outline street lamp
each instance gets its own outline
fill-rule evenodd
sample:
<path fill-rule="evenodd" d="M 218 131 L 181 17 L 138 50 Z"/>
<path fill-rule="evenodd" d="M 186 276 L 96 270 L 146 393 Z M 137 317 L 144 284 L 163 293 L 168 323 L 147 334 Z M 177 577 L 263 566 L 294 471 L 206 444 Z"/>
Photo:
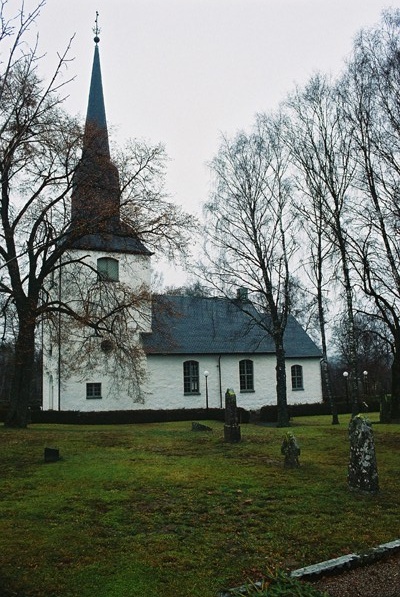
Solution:
<path fill-rule="evenodd" d="M 349 374 L 347 371 L 343 371 L 343 376 L 345 380 L 346 399 L 347 410 L 348 408 L 349 410 L 349 401 L 348 382 L 348 378 Z"/>
<path fill-rule="evenodd" d="M 208 401 L 208 377 L 209 373 L 206 369 L 204 372 L 205 379 L 206 395 L 206 410 L 208 411 L 209 406 Z"/>
<path fill-rule="evenodd" d="M 369 372 L 365 370 L 364 372 L 363 370 L 363 374 L 364 390 L 364 394 L 367 395 L 368 393 L 368 387 L 367 382 L 368 384 L 368 377 L 367 379 L 368 373 Z"/>

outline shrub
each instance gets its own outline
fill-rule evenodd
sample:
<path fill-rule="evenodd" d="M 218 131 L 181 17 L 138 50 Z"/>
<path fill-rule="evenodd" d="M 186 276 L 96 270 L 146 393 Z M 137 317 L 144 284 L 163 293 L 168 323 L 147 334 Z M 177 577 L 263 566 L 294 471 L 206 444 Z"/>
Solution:
<path fill-rule="evenodd" d="M 232 596 L 243 597 L 293 597 L 294 595 L 298 597 L 328 597 L 327 593 L 323 593 L 308 583 L 305 583 L 291 577 L 281 571 L 274 573 L 268 573 L 261 583 L 251 583 L 240 589 L 234 589 L 230 592 Z"/>

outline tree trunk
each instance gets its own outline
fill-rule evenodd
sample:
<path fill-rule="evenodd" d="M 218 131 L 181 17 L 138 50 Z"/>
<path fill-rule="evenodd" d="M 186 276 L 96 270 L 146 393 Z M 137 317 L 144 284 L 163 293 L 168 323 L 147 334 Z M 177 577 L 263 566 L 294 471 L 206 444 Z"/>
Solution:
<path fill-rule="evenodd" d="M 343 278 L 346 300 L 346 320 L 349 352 L 350 380 L 352 411 L 352 419 L 359 414 L 359 398 L 358 375 L 358 359 L 356 339 L 355 324 L 353 304 L 353 288 L 350 273 L 346 246 L 340 229 L 340 249 L 342 262 Z"/>
<path fill-rule="evenodd" d="M 30 317 L 26 317 L 20 321 L 20 326 L 15 348 L 15 362 L 11 390 L 9 411 L 5 423 L 6 427 L 22 428 L 26 428 L 29 422 L 29 403 L 34 371 L 35 341 L 35 319 Z"/>
<path fill-rule="evenodd" d="M 325 321 L 325 314 L 322 297 L 322 276 L 320 276 L 320 280 L 318 282 L 318 294 L 317 298 L 318 302 L 318 310 L 320 330 L 322 346 L 322 356 L 321 367 L 323 391 L 324 397 L 327 397 L 330 407 L 332 416 L 332 424 L 334 425 L 339 424 L 336 401 L 333 395 L 328 363 Z M 322 272 L 322 262 L 319 271 Z"/>
<path fill-rule="evenodd" d="M 396 349 L 394 353 L 394 356 L 391 369 L 392 379 L 391 404 L 391 419 L 400 419 L 400 345 L 397 346 L 400 342 L 396 344 Z"/>
<path fill-rule="evenodd" d="M 334 396 L 332 392 L 330 379 L 329 368 L 326 356 L 323 356 L 321 363 L 322 381 L 324 390 L 324 394 L 327 398 L 330 406 L 332 417 L 332 425 L 336 425 L 339 424 L 339 420 L 338 415 L 336 401 Z"/>
<path fill-rule="evenodd" d="M 282 341 L 276 342 L 276 383 L 277 405 L 277 427 L 288 427 L 290 424 L 287 403 L 286 373 L 285 364 L 285 353 Z"/>

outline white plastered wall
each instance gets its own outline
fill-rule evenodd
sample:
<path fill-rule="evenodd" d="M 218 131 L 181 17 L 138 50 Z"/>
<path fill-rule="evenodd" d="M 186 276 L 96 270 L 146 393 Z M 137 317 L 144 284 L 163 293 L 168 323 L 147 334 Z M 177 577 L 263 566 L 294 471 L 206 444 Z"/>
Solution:
<path fill-rule="evenodd" d="M 183 356 L 149 355 L 147 368 L 148 372 L 148 381 L 145 394 L 146 404 L 145 408 L 163 409 L 182 408 L 202 408 L 206 406 L 206 383 L 204 371 L 208 371 L 207 383 L 208 387 L 208 407 L 213 408 L 224 407 L 224 398 L 226 390 L 230 388 L 235 391 L 238 405 L 246 409 L 258 409 L 263 406 L 276 403 L 275 355 L 251 355 L 254 365 L 254 392 L 240 392 L 239 377 L 239 360 L 249 358 L 249 355 L 197 355 Z M 286 359 L 287 387 L 288 404 L 322 402 L 320 362 L 319 358 Z M 195 360 L 199 362 L 200 391 L 199 395 L 184 395 L 183 388 L 183 364 L 184 360 Z M 304 389 L 295 391 L 291 389 L 291 365 L 301 365 L 303 369 L 303 385 Z"/>
<path fill-rule="evenodd" d="M 73 354 L 77 344 L 72 337 L 64 337 L 60 347 L 57 342 L 52 341 L 50 328 L 44 324 L 43 335 L 43 409 L 89 411 L 128 410 L 136 408 L 144 408 L 143 397 L 139 384 L 135 382 L 135 376 L 131 367 L 127 368 L 125 376 L 120 372 L 117 379 L 109 373 L 111 359 L 100 349 L 101 338 L 90 338 L 93 355 L 90 366 L 72 374 L 68 373 L 68 355 Z M 124 254 L 111 252 L 83 251 L 76 250 L 73 254 L 75 258 L 83 258 L 90 267 L 83 270 L 84 275 L 96 277 L 97 259 L 101 257 L 110 257 L 119 261 L 119 283 L 130 287 L 134 291 L 142 287 L 149 288 L 151 273 L 149 256 Z M 144 305 L 142 317 L 135 314 L 135 324 L 130 332 L 132 343 L 139 343 L 138 328 L 142 332 L 149 332 L 151 328 L 151 320 L 150 305 Z M 86 383 L 101 383 L 101 398 L 87 399 L 86 394 Z M 61 271 L 61 296 L 66 297 L 65 281 L 68 273 Z M 89 328 L 80 328 L 77 333 L 81 340 L 84 335 L 93 336 L 93 330 Z M 59 280 L 55 279 L 53 283 L 52 292 L 59 293 Z M 66 320 L 61 316 L 55 325 L 63 328 Z M 146 360 L 143 359 L 140 367 L 145 374 Z M 98 351 L 93 343 L 99 344 Z"/>

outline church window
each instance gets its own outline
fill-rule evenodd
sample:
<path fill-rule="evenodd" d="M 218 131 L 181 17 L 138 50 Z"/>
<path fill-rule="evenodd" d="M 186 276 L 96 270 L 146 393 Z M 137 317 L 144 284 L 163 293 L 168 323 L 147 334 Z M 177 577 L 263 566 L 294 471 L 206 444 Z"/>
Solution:
<path fill-rule="evenodd" d="M 86 398 L 89 399 L 100 399 L 102 398 L 101 391 L 101 383 L 87 383 L 86 386 Z"/>
<path fill-rule="evenodd" d="M 291 372 L 292 390 L 302 390 L 304 389 L 303 384 L 303 367 L 299 365 L 293 365 L 291 368 Z"/>
<path fill-rule="evenodd" d="M 192 361 L 185 361 L 183 364 L 184 393 L 185 394 L 199 394 L 199 363 L 196 361 L 190 360 Z"/>
<path fill-rule="evenodd" d="M 239 361 L 239 371 L 240 391 L 243 392 L 249 391 L 254 391 L 254 374 L 253 361 L 248 359 Z"/>
<path fill-rule="evenodd" d="M 100 280 L 107 281 L 112 281 L 117 282 L 119 279 L 119 263 L 116 259 L 108 257 L 102 257 L 97 260 L 97 269 L 98 275 Z"/>
<path fill-rule="evenodd" d="M 107 354 L 111 353 L 113 351 L 114 345 L 111 339 L 105 339 L 101 342 L 100 346 L 102 351 Z"/>

